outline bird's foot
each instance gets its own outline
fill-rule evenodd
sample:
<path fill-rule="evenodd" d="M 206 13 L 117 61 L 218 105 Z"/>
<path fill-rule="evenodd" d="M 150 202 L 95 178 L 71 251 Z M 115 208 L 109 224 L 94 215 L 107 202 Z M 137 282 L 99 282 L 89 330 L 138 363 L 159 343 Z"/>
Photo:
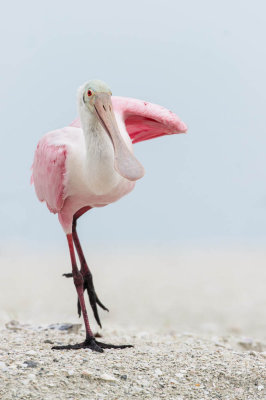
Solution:
<path fill-rule="evenodd" d="M 97 341 L 96 341 L 94 337 L 90 337 L 83 342 L 72 345 L 53 346 L 52 349 L 57 350 L 73 350 L 84 349 L 88 349 L 88 348 L 94 351 L 102 353 L 104 350 L 102 349 L 121 349 L 134 347 L 131 345 L 116 345 L 108 344 Z"/>
<path fill-rule="evenodd" d="M 91 307 L 92 307 L 93 313 L 96 320 L 99 326 L 102 327 L 98 312 L 97 305 L 101 307 L 104 310 L 109 312 L 109 311 L 102 303 L 99 299 L 95 291 L 92 275 L 91 273 L 85 273 L 87 274 L 82 274 L 84 282 L 83 283 L 83 291 L 87 290 L 88 295 Z M 77 304 L 79 318 L 81 315 L 81 309 L 80 304 L 78 299 L 78 306 Z M 66 277 L 68 277 L 66 278 L 73 277 L 72 273 L 66 273 L 62 275 Z"/>

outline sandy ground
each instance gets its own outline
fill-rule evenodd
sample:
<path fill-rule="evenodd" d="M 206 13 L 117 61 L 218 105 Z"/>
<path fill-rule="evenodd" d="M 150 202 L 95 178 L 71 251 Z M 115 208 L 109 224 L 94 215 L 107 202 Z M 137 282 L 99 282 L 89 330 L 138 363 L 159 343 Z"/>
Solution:
<path fill-rule="evenodd" d="M 83 339 L 84 331 L 71 332 L 49 328 L 49 324 L 66 322 L 75 324 L 83 322 L 76 317 L 76 296 L 71 279 L 62 279 L 61 274 L 70 270 L 68 255 L 62 251 L 55 253 L 13 251 L 8 248 L 1 251 L 0 314 L 0 399 L 122 399 L 126 398 L 153 399 L 266 399 L 266 293 L 265 289 L 266 267 L 266 251 L 254 248 L 214 249 L 167 249 L 158 247 L 146 250 L 107 248 L 103 250 L 86 251 L 92 267 L 96 289 L 100 298 L 110 309 L 110 313 L 101 312 L 103 341 L 122 344 L 129 343 L 134 345 L 134 349 L 109 350 L 102 354 L 93 353 L 89 350 L 61 352 L 51 350 L 52 343 L 74 343 Z M 4 325 L 11 320 L 20 320 L 19 330 L 14 324 Z M 93 330 L 100 332 L 91 317 Z"/>

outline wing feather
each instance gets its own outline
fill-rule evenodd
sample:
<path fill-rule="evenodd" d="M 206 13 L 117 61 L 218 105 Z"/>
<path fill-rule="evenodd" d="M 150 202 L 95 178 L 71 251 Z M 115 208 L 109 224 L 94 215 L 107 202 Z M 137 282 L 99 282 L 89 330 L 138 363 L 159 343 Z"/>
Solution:
<path fill-rule="evenodd" d="M 45 201 L 50 211 L 57 214 L 63 206 L 64 200 L 64 186 L 65 166 L 67 154 L 67 147 L 64 145 L 59 145 L 51 144 L 49 140 L 49 134 L 46 134 L 39 142 L 36 148 L 32 170 L 33 169 L 32 176 L 37 196 L 40 201 Z"/>
<path fill-rule="evenodd" d="M 187 130 L 186 124 L 175 114 L 164 107 L 137 99 L 112 96 L 112 102 L 115 113 L 119 114 L 119 115 L 124 122 L 126 129 L 133 143 L 135 143 L 147 140 L 166 135 L 181 133 L 185 133 Z M 79 118 L 78 118 L 72 122 L 70 126 L 81 128 L 81 127 Z"/>
<path fill-rule="evenodd" d="M 113 106 L 115 111 L 119 113 L 125 124 L 128 133 L 133 143 L 135 143 L 151 139 L 161 136 L 180 133 L 184 133 L 187 131 L 187 127 L 184 122 L 182 122 L 178 116 L 164 107 L 151 103 L 140 100 L 130 98 L 118 97 L 112 97 Z"/>

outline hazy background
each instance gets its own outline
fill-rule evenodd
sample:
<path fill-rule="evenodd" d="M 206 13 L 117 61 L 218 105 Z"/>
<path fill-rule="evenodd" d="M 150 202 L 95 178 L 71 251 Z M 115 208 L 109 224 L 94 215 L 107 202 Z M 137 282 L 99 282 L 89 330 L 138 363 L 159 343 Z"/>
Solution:
<path fill-rule="evenodd" d="M 21 268 L 27 276 L 28 257 L 35 253 L 34 264 L 52 249 L 64 257 L 64 270 L 70 269 L 65 238 L 56 216 L 49 213 L 45 206 L 37 201 L 33 188 L 29 183 L 34 150 L 39 139 L 45 132 L 69 124 L 76 116 L 76 90 L 81 83 L 94 77 L 107 81 L 115 95 L 135 97 L 163 105 L 179 115 L 189 126 L 188 134 L 162 138 L 135 145 L 135 153 L 146 169 L 146 175 L 137 185 L 133 193 L 112 205 L 86 214 L 80 221 L 80 234 L 88 252 L 93 248 L 111 249 L 118 263 L 121 248 L 141 249 L 150 255 L 155 248 L 187 249 L 187 255 L 197 247 L 203 255 L 211 247 L 233 248 L 245 260 L 245 248 L 263 248 L 266 241 L 266 138 L 265 131 L 266 69 L 265 42 L 266 33 L 265 2 L 261 1 L 162 1 L 82 1 L 72 2 L 48 0 L 44 2 L 26 1 L 6 1 L 0 16 L 1 65 L 1 148 L 0 229 L 2 268 Z M 257 259 L 262 264 L 261 252 L 247 264 L 251 274 Z M 205 257 L 190 262 L 196 269 L 205 264 Z M 216 263 L 220 256 L 216 254 L 211 263 L 215 271 Z M 47 263 L 56 268 L 51 252 Z M 234 265 L 229 253 L 225 263 Z M 7 289 L 11 283 L 3 280 L 1 285 Z M 42 280 L 43 270 L 38 268 L 38 274 Z M 97 269 L 102 264 L 96 257 Z M 24 283 L 16 283 L 23 291 Z"/>
<path fill-rule="evenodd" d="M 121 240 L 131 243 L 137 241 L 186 241 L 206 239 L 249 240 L 266 241 L 266 159 L 265 155 L 266 139 L 265 131 L 266 69 L 265 44 L 266 30 L 264 1 L 225 1 L 221 2 L 205 1 L 112 1 L 94 2 L 86 0 L 77 2 L 49 1 L 41 3 L 32 1 L 6 2 L 1 17 L 1 130 L 1 241 L 14 238 L 32 241 L 62 242 L 61 228 L 54 217 L 36 200 L 33 188 L 29 186 L 30 168 L 37 141 L 46 131 L 69 124 L 76 117 L 76 90 L 81 83 L 96 76 L 108 82 L 114 94 L 140 98 L 160 104 L 177 113 L 189 126 L 188 134 L 163 138 L 136 145 L 136 154 L 146 168 L 146 175 L 131 195 L 104 209 L 96 210 L 82 219 L 81 228 L 90 241 Z"/>

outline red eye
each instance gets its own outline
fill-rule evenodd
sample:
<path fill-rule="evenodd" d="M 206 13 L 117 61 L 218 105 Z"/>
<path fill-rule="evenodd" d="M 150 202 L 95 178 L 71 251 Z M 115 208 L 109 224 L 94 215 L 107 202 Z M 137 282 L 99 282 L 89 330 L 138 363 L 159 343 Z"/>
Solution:
<path fill-rule="evenodd" d="M 92 91 L 90 90 L 88 90 L 87 94 L 89 97 L 92 96 Z"/>

